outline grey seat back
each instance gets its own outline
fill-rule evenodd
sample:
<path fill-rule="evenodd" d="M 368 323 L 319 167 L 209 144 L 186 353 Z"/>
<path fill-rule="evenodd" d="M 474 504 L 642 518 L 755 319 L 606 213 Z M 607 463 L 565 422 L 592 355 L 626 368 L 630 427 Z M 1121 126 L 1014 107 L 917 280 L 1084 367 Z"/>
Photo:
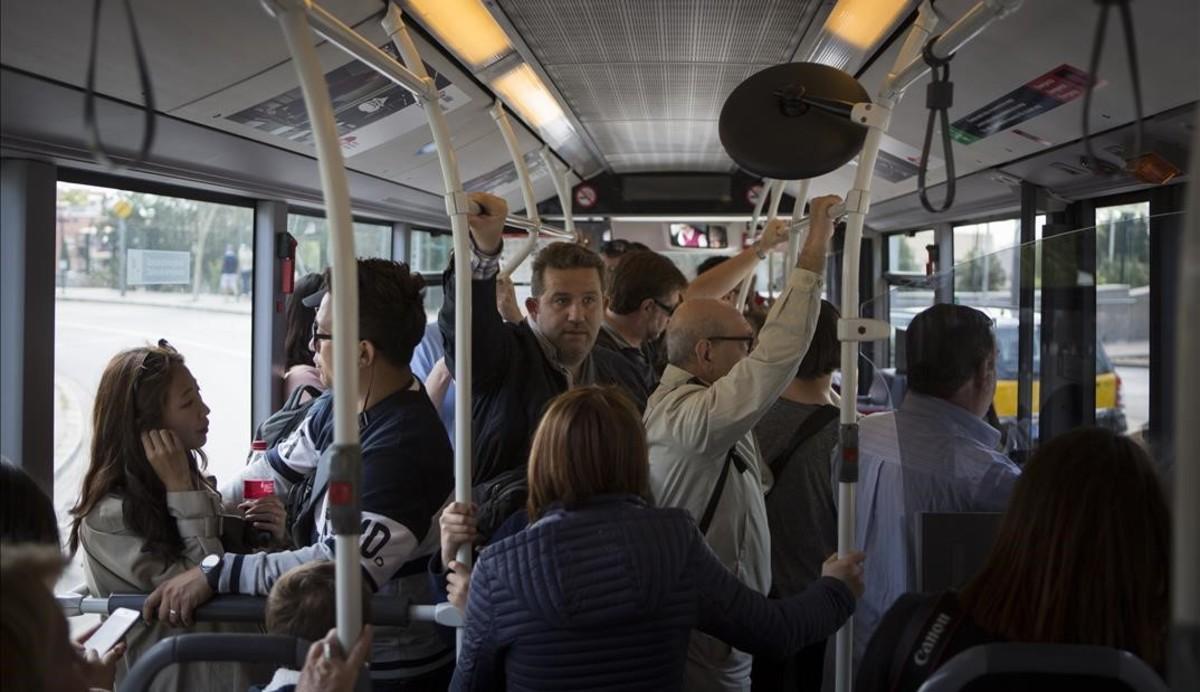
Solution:
<path fill-rule="evenodd" d="M 968 684 L 985 676 L 1005 673 L 1091 676 L 1120 681 L 1136 692 L 1169 692 L 1166 684 L 1145 662 L 1127 651 L 1097 646 L 1062 644 L 997 643 L 972 647 L 953 657 L 932 674 L 920 688 L 918 692 L 957 692 Z"/>

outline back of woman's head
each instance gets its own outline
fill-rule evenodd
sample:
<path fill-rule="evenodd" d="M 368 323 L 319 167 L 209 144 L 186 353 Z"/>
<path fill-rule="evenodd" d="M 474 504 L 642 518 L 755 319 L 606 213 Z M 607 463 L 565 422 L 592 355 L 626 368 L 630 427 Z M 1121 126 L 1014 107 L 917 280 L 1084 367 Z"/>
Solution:
<path fill-rule="evenodd" d="M 298 365 L 313 365 L 313 354 L 309 347 L 312 328 L 317 309 L 303 305 L 303 300 L 322 288 L 324 280 L 322 275 L 316 272 L 307 274 L 296 281 L 293 292 L 288 299 L 286 315 L 285 347 L 285 369 Z"/>
<path fill-rule="evenodd" d="M 4 458 L 0 463 L 0 540 L 12 543 L 35 543 L 49 545 L 61 550 L 56 512 L 50 499 L 25 472 Z"/>
<path fill-rule="evenodd" d="M 162 339 L 158 345 L 128 349 L 117 354 L 110 361 L 102 374 L 93 405 L 93 432 L 90 464 L 83 481 L 80 499 L 70 511 L 74 517 L 69 543 L 72 554 L 79 546 L 81 520 L 107 495 L 117 493 L 123 497 L 126 524 L 146 540 L 146 549 L 153 554 L 168 558 L 176 556 L 182 548 L 182 542 L 166 508 L 166 488 L 148 461 L 141 440 L 141 432 L 164 428 L 164 413 L 173 376 L 184 366 L 184 358 Z"/>
<path fill-rule="evenodd" d="M 649 465 L 644 429 L 635 407 L 623 393 L 612 387 L 587 386 L 572 389 L 551 401 L 535 433 L 528 466 L 529 486 L 528 509 L 531 521 L 540 517 L 551 504 L 558 502 L 570 509 L 597 495 L 612 494 L 633 494 L 649 499 Z"/>
<path fill-rule="evenodd" d="M 1162 488 L 1145 451 L 1130 439 L 1100 428 L 1082 428 L 1057 437 L 1039 448 L 1026 466 L 1016 487 L 985 567 L 963 592 L 963 606 L 983 628 L 1014 641 L 1076 643 L 1108 646 L 1132 651 L 1154 666 L 1162 667 L 1168 614 L 1169 513 Z"/>
<path fill-rule="evenodd" d="M 0 551 L 0 580 L 4 584 L 0 601 L 0 688 L 7 690 L 86 690 L 81 674 L 78 658 L 71 649 L 66 619 L 51 594 L 49 586 L 61 571 L 64 561 L 56 546 L 5 543 Z"/>

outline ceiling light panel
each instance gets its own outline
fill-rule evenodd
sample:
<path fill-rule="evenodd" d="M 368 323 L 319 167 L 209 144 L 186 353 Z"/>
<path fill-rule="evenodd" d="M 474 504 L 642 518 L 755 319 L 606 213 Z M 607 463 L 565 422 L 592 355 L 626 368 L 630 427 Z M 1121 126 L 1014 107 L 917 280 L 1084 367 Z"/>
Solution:
<path fill-rule="evenodd" d="M 495 62 L 513 50 L 507 35 L 479 0 L 407 0 L 405 4 L 406 10 L 417 17 L 423 26 L 436 36 L 438 40 L 475 72 Z"/>

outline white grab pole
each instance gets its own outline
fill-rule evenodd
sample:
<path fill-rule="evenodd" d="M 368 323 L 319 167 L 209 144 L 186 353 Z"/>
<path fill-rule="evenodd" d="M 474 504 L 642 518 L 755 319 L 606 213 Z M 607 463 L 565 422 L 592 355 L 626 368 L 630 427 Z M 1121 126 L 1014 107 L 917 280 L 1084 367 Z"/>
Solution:
<path fill-rule="evenodd" d="M 538 242 L 540 219 L 531 178 L 515 133 L 503 105 L 500 101 L 496 101 L 490 112 L 500 131 L 515 168 L 525 204 L 525 215 L 534 227 L 528 231 L 528 240 L 500 271 L 499 277 L 507 279 L 534 250 Z"/>
<path fill-rule="evenodd" d="M 774 186 L 774 192 L 771 200 L 767 217 L 767 223 L 777 218 L 778 214 L 778 210 L 784 191 L 789 182 L 785 180 L 776 180 Z M 768 267 L 767 282 L 767 291 L 769 300 L 774 298 L 774 253 L 768 249 L 767 254 Z M 738 306 L 744 306 L 744 298 Z M 745 283 L 749 284 L 749 277 Z"/>
<path fill-rule="evenodd" d="M 842 392 L 840 410 L 840 430 L 841 465 L 838 493 L 838 552 L 842 555 L 855 550 L 856 489 L 858 474 L 858 443 L 857 404 L 859 342 L 865 337 L 852 335 L 850 327 L 859 325 L 859 267 L 864 222 L 869 209 L 872 178 L 883 134 L 887 130 L 892 110 L 906 88 L 929 69 L 921 60 L 921 52 L 936 26 L 937 17 L 929 0 L 922 0 L 917 20 L 907 36 L 893 67 L 873 103 L 856 105 L 851 118 L 868 125 L 868 133 L 858 160 L 854 185 L 846 200 L 847 221 L 842 268 L 841 320 L 838 325 L 841 343 Z M 991 21 L 1009 14 L 1020 5 L 1021 0 L 982 0 L 946 31 L 934 44 L 934 54 L 945 56 L 956 50 L 982 31 Z M 835 658 L 835 692 L 850 692 L 852 687 L 853 639 L 853 617 L 837 632 Z"/>
<path fill-rule="evenodd" d="M 470 205 L 462 188 L 456 156 L 435 88 L 404 24 L 402 12 L 396 3 L 389 3 L 383 23 L 384 29 L 399 51 L 409 69 L 416 73 L 431 89 L 422 104 L 433 135 L 442 171 L 447 211 L 451 221 L 454 251 L 455 297 L 455 378 L 456 392 L 455 415 L 455 502 L 471 503 L 472 456 L 472 360 L 471 356 L 472 338 L 472 294 L 471 249 L 467 216 Z M 456 559 L 470 569 L 472 562 L 471 546 L 465 545 L 459 548 Z M 463 629 L 456 631 L 460 649 Z"/>
<path fill-rule="evenodd" d="M 568 179 L 568 170 L 559 167 L 548 147 L 544 146 L 539 153 L 540 157 L 551 174 L 558 198 L 563 211 L 564 230 L 572 235 L 577 237 L 574 223 L 572 201 Z"/>
<path fill-rule="evenodd" d="M 750 222 L 745 232 L 751 237 L 751 242 L 756 241 L 757 226 L 767 199 L 771 195 L 775 180 L 768 178 L 763 178 L 761 185 L 761 192 L 758 196 L 753 209 Z M 740 284 L 738 290 L 737 306 L 742 310 L 745 306 L 752 282 L 752 276 L 747 276 Z"/>
<path fill-rule="evenodd" d="M 314 45 L 314 39 L 302 2 L 276 2 L 274 9 L 298 74 L 315 143 L 327 218 L 331 230 L 329 240 L 332 262 L 333 339 L 334 349 L 334 455 L 330 482 L 350 482 L 350 505 L 331 509 L 331 522 L 335 530 L 337 625 L 338 638 L 344 650 L 349 651 L 358 638 L 362 623 L 361 603 L 362 581 L 359 539 L 359 488 L 361 476 L 361 454 L 357 419 L 358 393 L 358 349 L 349 346 L 358 342 L 358 308 L 357 269 L 354 251 L 351 206 L 342 153 L 327 85 Z"/>
<path fill-rule="evenodd" d="M 802 242 L 807 234 L 807 226 L 800 227 L 799 221 L 804 217 L 803 210 L 807 200 L 811 182 L 810 178 L 799 181 L 791 218 L 792 222 L 785 259 L 783 266 L 783 278 L 785 285 L 790 277 L 791 270 L 796 263 Z"/>

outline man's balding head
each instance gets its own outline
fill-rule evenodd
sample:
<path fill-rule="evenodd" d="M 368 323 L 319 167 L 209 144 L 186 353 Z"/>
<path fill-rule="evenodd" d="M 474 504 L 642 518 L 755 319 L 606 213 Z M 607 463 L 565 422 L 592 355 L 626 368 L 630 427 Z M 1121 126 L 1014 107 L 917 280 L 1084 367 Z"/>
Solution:
<path fill-rule="evenodd" d="M 742 316 L 731 304 L 719 300 L 707 299 L 685 300 L 673 315 L 667 330 L 668 359 L 670 363 L 710 382 L 726 374 L 734 365 L 748 354 L 754 331 Z"/>

